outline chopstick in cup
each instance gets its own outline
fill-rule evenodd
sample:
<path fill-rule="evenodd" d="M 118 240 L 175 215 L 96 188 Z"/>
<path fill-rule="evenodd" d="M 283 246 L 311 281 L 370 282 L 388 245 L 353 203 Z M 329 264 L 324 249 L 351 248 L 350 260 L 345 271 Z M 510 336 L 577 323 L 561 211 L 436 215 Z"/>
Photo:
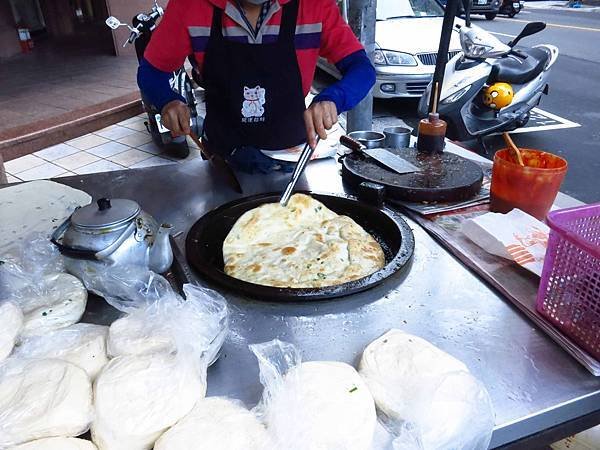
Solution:
<path fill-rule="evenodd" d="M 508 133 L 509 132 L 504 132 L 503 135 L 504 140 L 510 150 L 520 166 L 525 167 L 524 163 L 520 149 L 518 148 Z"/>

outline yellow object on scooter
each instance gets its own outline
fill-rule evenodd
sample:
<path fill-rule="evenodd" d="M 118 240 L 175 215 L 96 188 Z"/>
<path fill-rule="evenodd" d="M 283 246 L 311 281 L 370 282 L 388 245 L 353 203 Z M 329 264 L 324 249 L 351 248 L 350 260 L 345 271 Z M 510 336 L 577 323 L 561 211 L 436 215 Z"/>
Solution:
<path fill-rule="evenodd" d="M 497 82 L 485 88 L 482 93 L 483 95 L 483 103 L 489 107 L 498 110 L 507 106 L 512 102 L 514 94 L 512 86 L 510 84 L 503 82 Z"/>

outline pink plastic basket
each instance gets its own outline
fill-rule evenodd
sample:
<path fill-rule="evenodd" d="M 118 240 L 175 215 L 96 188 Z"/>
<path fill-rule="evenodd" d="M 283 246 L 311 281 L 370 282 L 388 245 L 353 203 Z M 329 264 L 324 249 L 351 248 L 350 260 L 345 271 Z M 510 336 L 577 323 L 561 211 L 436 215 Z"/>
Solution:
<path fill-rule="evenodd" d="M 547 221 L 551 228 L 536 306 L 537 310 L 552 323 L 595 358 L 600 360 L 600 203 L 548 213 Z"/>

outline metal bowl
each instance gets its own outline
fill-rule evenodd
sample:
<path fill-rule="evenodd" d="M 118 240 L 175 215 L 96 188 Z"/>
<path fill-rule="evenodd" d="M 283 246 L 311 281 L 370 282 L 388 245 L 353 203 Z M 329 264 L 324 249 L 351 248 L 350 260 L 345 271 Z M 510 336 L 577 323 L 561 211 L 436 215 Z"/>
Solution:
<path fill-rule="evenodd" d="M 385 146 L 393 148 L 404 148 L 409 147 L 411 134 L 411 130 L 405 127 L 396 126 L 394 127 L 388 127 L 383 130 L 385 137 Z"/>
<path fill-rule="evenodd" d="M 344 296 L 366 290 L 379 284 L 389 277 L 405 268 L 412 257 L 414 249 L 414 237 L 411 229 L 398 213 L 386 208 L 379 208 L 360 201 L 353 197 L 344 195 L 322 194 L 305 192 L 335 212 L 352 218 L 376 239 L 384 251 L 386 264 L 383 268 L 363 278 L 338 285 L 318 288 L 280 288 L 255 284 L 234 278 L 225 273 L 222 250 L 224 240 L 235 223 L 242 214 L 263 204 L 277 202 L 281 194 L 266 194 L 245 198 L 225 204 L 201 217 L 191 228 L 186 238 L 186 254 L 192 268 L 204 277 L 226 289 L 230 289 L 257 299 L 273 301 L 300 301 L 330 299 Z"/>
<path fill-rule="evenodd" d="M 356 131 L 346 134 L 350 137 L 358 141 L 366 147 L 370 149 L 383 147 L 385 142 L 385 135 L 382 133 L 374 131 Z"/>

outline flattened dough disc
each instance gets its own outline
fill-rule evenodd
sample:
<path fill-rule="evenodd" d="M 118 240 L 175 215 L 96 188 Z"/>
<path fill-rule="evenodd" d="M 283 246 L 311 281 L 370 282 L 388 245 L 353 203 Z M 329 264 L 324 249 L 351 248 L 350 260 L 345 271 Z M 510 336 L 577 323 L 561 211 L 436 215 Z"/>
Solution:
<path fill-rule="evenodd" d="M 61 224 L 77 207 L 89 204 L 92 198 L 87 193 L 55 182 L 44 180 L 39 180 L 0 189 L 0 249 L 0 253 L 7 251 L 31 233 L 43 233 L 49 237 L 53 230 Z"/>

